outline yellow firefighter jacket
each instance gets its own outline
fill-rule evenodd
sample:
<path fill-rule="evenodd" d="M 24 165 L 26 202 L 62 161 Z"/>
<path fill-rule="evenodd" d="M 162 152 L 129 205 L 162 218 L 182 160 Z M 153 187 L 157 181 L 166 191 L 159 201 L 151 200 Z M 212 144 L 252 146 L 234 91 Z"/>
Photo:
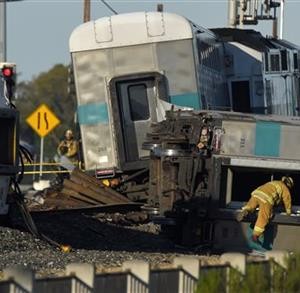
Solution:
<path fill-rule="evenodd" d="M 287 214 L 291 214 L 291 197 L 290 192 L 286 185 L 281 181 L 276 181 L 276 180 L 267 183 L 259 187 L 252 192 L 251 195 L 256 198 L 260 199 L 263 203 L 268 203 L 273 206 L 280 204 L 282 201 L 283 203 Z"/>
<path fill-rule="evenodd" d="M 72 161 L 76 161 L 77 160 L 78 146 L 77 141 L 73 140 L 68 140 L 64 139 L 66 140 L 61 141 L 57 149 L 58 154 L 60 155 L 64 155 Z"/>

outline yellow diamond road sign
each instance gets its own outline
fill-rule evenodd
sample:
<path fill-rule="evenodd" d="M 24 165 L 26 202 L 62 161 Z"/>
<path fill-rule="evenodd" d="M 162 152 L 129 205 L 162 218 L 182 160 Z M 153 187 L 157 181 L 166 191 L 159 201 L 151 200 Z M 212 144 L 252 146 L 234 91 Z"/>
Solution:
<path fill-rule="evenodd" d="M 51 132 L 54 128 L 60 124 L 60 121 L 50 109 L 44 104 L 41 104 L 26 120 L 26 122 L 36 131 L 39 136 L 44 137 Z"/>

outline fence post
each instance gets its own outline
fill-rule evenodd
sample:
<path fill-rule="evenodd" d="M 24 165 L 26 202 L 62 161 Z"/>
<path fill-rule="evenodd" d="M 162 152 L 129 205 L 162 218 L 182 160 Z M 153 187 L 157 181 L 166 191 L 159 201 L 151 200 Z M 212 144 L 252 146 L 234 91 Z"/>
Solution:
<path fill-rule="evenodd" d="M 289 254 L 287 251 L 277 250 L 273 250 L 275 251 L 269 251 L 265 252 L 265 256 L 266 260 L 268 260 L 272 259 L 278 264 L 285 269 L 287 269 L 287 261 Z"/>
<path fill-rule="evenodd" d="M 71 263 L 66 266 L 66 274 L 70 276 L 70 275 L 74 275 L 77 277 L 88 286 L 91 288 L 94 288 L 95 267 L 93 264 L 85 263 Z"/>
<path fill-rule="evenodd" d="M 189 256 L 185 256 L 181 257 L 175 257 L 173 261 L 173 265 L 176 267 L 178 267 L 180 266 L 186 271 L 190 274 L 196 279 L 200 278 L 199 277 L 199 274 L 200 262 L 197 258 Z"/>
<path fill-rule="evenodd" d="M 246 271 L 246 255 L 241 253 L 223 253 L 220 258 L 221 262 L 225 264 L 229 264 L 231 267 L 236 269 L 241 273 L 244 275 L 245 275 Z"/>
<path fill-rule="evenodd" d="M 135 293 L 144 292 L 148 292 L 150 275 L 150 267 L 149 263 L 141 260 L 133 260 L 131 261 L 127 261 L 123 262 L 122 266 L 122 270 L 125 271 L 129 271 L 135 276 L 143 282 L 145 287 L 141 286 L 137 286 L 140 288 L 138 289 L 136 288 L 136 284 L 135 282 L 131 282 L 127 284 L 127 291 L 130 292 L 137 292 Z M 134 288 L 130 287 L 134 286 Z"/>
<path fill-rule="evenodd" d="M 24 289 L 29 292 L 32 292 L 33 289 L 34 273 L 31 269 L 25 267 L 20 265 L 15 265 L 17 266 L 13 266 L 6 268 L 3 270 L 4 280 L 8 280 L 11 279 L 15 281 L 18 285 Z"/>

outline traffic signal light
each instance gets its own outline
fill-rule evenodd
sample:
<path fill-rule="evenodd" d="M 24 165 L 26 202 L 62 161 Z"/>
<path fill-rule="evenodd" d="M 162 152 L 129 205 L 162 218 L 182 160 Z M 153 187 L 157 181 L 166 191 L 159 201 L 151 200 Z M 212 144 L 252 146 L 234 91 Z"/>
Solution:
<path fill-rule="evenodd" d="M 4 97 L 10 101 L 13 97 L 14 95 L 14 91 L 16 83 L 16 65 L 13 63 L 0 63 L 0 65 L 1 73 L 0 71 L 1 78 L 4 83 Z"/>
<path fill-rule="evenodd" d="M 10 67 L 3 67 L 2 70 L 2 74 L 5 79 L 11 78 L 12 77 L 14 73 L 13 74 L 13 69 Z"/>

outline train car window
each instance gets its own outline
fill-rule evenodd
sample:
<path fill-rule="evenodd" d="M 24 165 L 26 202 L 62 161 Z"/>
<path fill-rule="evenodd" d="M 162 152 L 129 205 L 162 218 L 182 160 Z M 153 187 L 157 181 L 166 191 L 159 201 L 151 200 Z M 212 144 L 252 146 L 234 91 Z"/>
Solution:
<path fill-rule="evenodd" d="M 292 203 L 294 210 L 298 210 L 300 205 L 300 198 L 298 195 L 300 191 L 300 174 L 295 173 L 284 172 L 286 171 L 263 170 L 255 169 L 251 170 L 247 170 L 246 168 L 233 167 L 227 169 L 227 177 L 222 183 L 222 197 L 227 196 L 226 204 L 234 208 L 234 203 L 244 203 L 248 201 L 251 196 L 251 192 L 258 187 L 272 180 L 281 180 L 282 176 L 286 176 L 287 174 L 293 178 L 295 185 L 291 191 Z M 231 175 L 228 181 L 228 176 L 229 172 Z M 282 210 L 282 205 L 280 205 L 280 210 Z M 225 168 L 222 172 L 226 172 Z M 223 194 L 227 192 L 227 195 Z"/>
<path fill-rule="evenodd" d="M 231 200 L 234 201 L 239 201 L 246 202 L 250 199 L 251 195 L 251 192 L 259 186 L 271 180 L 271 175 L 270 173 L 256 170 L 257 171 L 251 171 L 235 169 L 236 170 L 232 170 L 233 172 L 232 191 L 232 195 Z"/>
<path fill-rule="evenodd" d="M 158 90 L 158 98 L 162 100 L 170 103 L 170 97 L 168 93 L 168 81 L 166 77 L 165 76 L 161 76 L 161 78 L 156 79 L 157 84 L 156 85 L 156 86 Z"/>
<path fill-rule="evenodd" d="M 131 120 L 134 121 L 146 120 L 150 118 L 149 107 L 147 92 L 147 88 L 146 84 L 140 83 L 142 84 L 136 84 L 128 86 L 128 101 L 129 99 L 130 110 Z"/>
<path fill-rule="evenodd" d="M 293 53 L 293 60 L 294 66 L 294 70 L 298 70 L 298 54 L 297 53 Z"/>
<path fill-rule="evenodd" d="M 286 50 L 282 50 L 280 51 L 281 59 L 281 69 L 282 71 L 286 71 L 288 70 L 287 57 L 287 52 Z"/>
<path fill-rule="evenodd" d="M 280 71 L 280 59 L 279 54 L 271 54 L 270 56 L 271 70 L 272 72 L 276 72 Z"/>
<path fill-rule="evenodd" d="M 265 80 L 266 99 L 267 105 L 267 113 L 270 114 L 272 113 L 272 81 L 270 80 Z"/>
<path fill-rule="evenodd" d="M 268 72 L 269 70 L 269 61 L 268 57 L 269 57 L 267 52 L 266 51 L 264 56 L 265 66 L 265 72 Z"/>

